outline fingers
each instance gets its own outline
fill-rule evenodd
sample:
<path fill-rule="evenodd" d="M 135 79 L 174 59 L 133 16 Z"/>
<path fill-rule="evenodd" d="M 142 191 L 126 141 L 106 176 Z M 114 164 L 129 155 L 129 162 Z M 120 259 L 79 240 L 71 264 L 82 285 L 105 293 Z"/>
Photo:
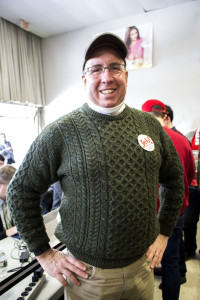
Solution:
<path fill-rule="evenodd" d="M 154 262 L 159 261 L 161 258 L 162 260 L 162 251 L 153 249 L 150 250 L 150 248 L 146 254 L 148 262 L 149 261 L 155 260 L 154 261 Z"/>
<path fill-rule="evenodd" d="M 86 266 L 80 261 L 78 260 L 74 257 L 73 256 L 62 253 L 61 253 L 64 257 L 67 262 L 71 265 L 75 268 L 75 269 L 71 270 L 76 273 L 75 271 L 76 268 L 77 272 L 79 270 L 85 271 L 86 270 Z M 85 273 L 84 271 L 83 273 Z"/>
<path fill-rule="evenodd" d="M 73 256 L 62 253 L 60 253 L 62 256 L 64 260 L 64 264 L 63 267 L 68 270 L 69 270 L 83 278 L 88 278 L 88 274 L 84 271 L 86 271 L 86 266 L 81 262 L 75 258 Z"/>
<path fill-rule="evenodd" d="M 150 246 L 146 253 L 147 259 L 149 261 L 151 261 L 150 268 L 152 269 L 158 265 L 161 261 L 165 250 L 167 245 L 168 237 L 164 236 L 160 234 L 159 234 L 157 238 L 154 243 Z"/>
<path fill-rule="evenodd" d="M 53 249 L 49 249 L 51 250 L 48 250 L 43 254 L 37 257 L 38 260 L 45 271 L 50 275 L 56 278 L 63 285 L 68 287 L 67 278 L 75 285 L 80 285 L 80 283 L 76 277 L 76 275 L 78 275 L 83 278 L 88 278 L 88 274 L 84 271 L 86 271 L 86 266 L 81 262 L 76 259 L 72 256 L 63 253 Z"/>
<path fill-rule="evenodd" d="M 66 276 L 72 283 L 76 285 L 80 285 L 80 283 L 76 277 L 76 275 L 86 279 L 88 278 L 88 274 L 84 271 L 86 271 L 86 266 L 81 262 L 73 257 L 74 256 L 63 254 L 65 253 L 61 253 L 65 261 L 64 264 L 62 272 L 62 274 Z"/>
<path fill-rule="evenodd" d="M 78 279 L 77 279 L 75 274 L 71 272 L 67 269 L 64 269 L 62 275 L 66 277 L 66 283 L 68 280 L 74 285 L 80 286 L 80 283 Z"/>
<path fill-rule="evenodd" d="M 67 287 L 68 285 L 67 280 L 60 274 L 59 274 L 56 276 L 55 277 L 62 285 Z"/>
<path fill-rule="evenodd" d="M 151 253 L 151 256 L 149 256 L 148 260 L 151 260 L 150 268 L 152 269 L 159 265 L 162 259 L 163 253 L 158 251 L 154 251 L 156 252 L 152 255 Z"/>
<path fill-rule="evenodd" d="M 80 282 L 78 280 L 74 275 L 73 277 L 73 274 L 67 270 L 64 270 L 63 274 L 59 273 L 55 276 L 54 276 L 63 286 L 67 286 L 69 285 L 68 280 L 74 285 L 80 286 Z"/>

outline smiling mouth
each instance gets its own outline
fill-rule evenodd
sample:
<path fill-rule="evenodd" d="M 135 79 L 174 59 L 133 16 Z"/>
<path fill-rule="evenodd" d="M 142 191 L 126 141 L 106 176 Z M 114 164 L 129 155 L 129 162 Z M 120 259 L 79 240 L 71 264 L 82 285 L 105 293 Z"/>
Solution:
<path fill-rule="evenodd" d="M 105 90 L 99 91 L 103 94 L 111 94 L 115 92 L 115 89 L 110 89 L 109 90 Z"/>

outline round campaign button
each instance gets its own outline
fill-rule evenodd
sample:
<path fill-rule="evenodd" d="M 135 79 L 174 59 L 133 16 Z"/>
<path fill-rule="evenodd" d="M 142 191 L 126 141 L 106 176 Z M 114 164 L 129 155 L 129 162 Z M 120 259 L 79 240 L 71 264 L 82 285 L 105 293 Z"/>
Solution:
<path fill-rule="evenodd" d="M 153 141 L 149 136 L 142 134 L 141 133 L 138 137 L 138 141 L 140 145 L 144 150 L 149 151 L 153 151 L 155 148 L 154 142 Z"/>

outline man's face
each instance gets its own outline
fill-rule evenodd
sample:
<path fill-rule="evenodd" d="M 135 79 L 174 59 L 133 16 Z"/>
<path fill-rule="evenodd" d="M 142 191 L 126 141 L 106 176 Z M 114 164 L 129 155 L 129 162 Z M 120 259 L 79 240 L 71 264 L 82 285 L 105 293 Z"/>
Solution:
<path fill-rule="evenodd" d="M 0 183 L 0 198 L 5 201 L 6 201 L 6 194 L 8 185 L 6 184 Z"/>
<path fill-rule="evenodd" d="M 109 70 L 110 69 L 105 69 L 102 73 L 96 76 L 85 73 L 82 77 L 86 91 L 90 100 L 95 104 L 101 107 L 108 108 L 114 107 L 120 104 L 124 100 L 126 92 L 128 73 L 127 71 L 122 71 L 121 74 L 116 75 L 112 75 Z M 119 55 L 116 50 L 108 47 L 101 47 L 95 51 L 90 59 L 86 62 L 85 71 L 88 67 L 97 66 L 95 65 L 107 67 L 114 64 L 124 64 L 123 59 Z"/>

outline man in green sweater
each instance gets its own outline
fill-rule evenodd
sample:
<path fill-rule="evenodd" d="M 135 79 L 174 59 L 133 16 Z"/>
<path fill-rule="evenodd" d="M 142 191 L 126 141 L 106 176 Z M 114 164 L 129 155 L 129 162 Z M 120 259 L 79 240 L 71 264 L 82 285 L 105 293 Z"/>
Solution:
<path fill-rule="evenodd" d="M 160 263 L 170 235 L 175 227 L 182 203 L 184 193 L 183 170 L 177 153 L 171 140 L 157 120 L 148 114 L 129 107 L 124 102 L 126 92 L 128 75 L 126 68 L 127 47 L 120 38 L 110 33 L 106 33 L 97 37 L 90 45 L 86 51 L 82 78 L 89 100 L 81 107 L 48 125 L 34 141 L 8 189 L 8 202 L 18 230 L 31 251 L 35 253 L 40 264 L 50 275 L 58 279 L 66 288 L 65 293 L 66 299 L 81 300 L 153 299 L 153 268 Z M 51 248 L 41 215 L 40 197 L 55 181 L 60 181 L 63 193 L 60 209 L 61 221 L 54 232 L 58 239 L 66 245 L 68 252 L 64 254 Z M 159 182 L 164 187 L 162 207 L 158 219 L 156 212 Z"/>

